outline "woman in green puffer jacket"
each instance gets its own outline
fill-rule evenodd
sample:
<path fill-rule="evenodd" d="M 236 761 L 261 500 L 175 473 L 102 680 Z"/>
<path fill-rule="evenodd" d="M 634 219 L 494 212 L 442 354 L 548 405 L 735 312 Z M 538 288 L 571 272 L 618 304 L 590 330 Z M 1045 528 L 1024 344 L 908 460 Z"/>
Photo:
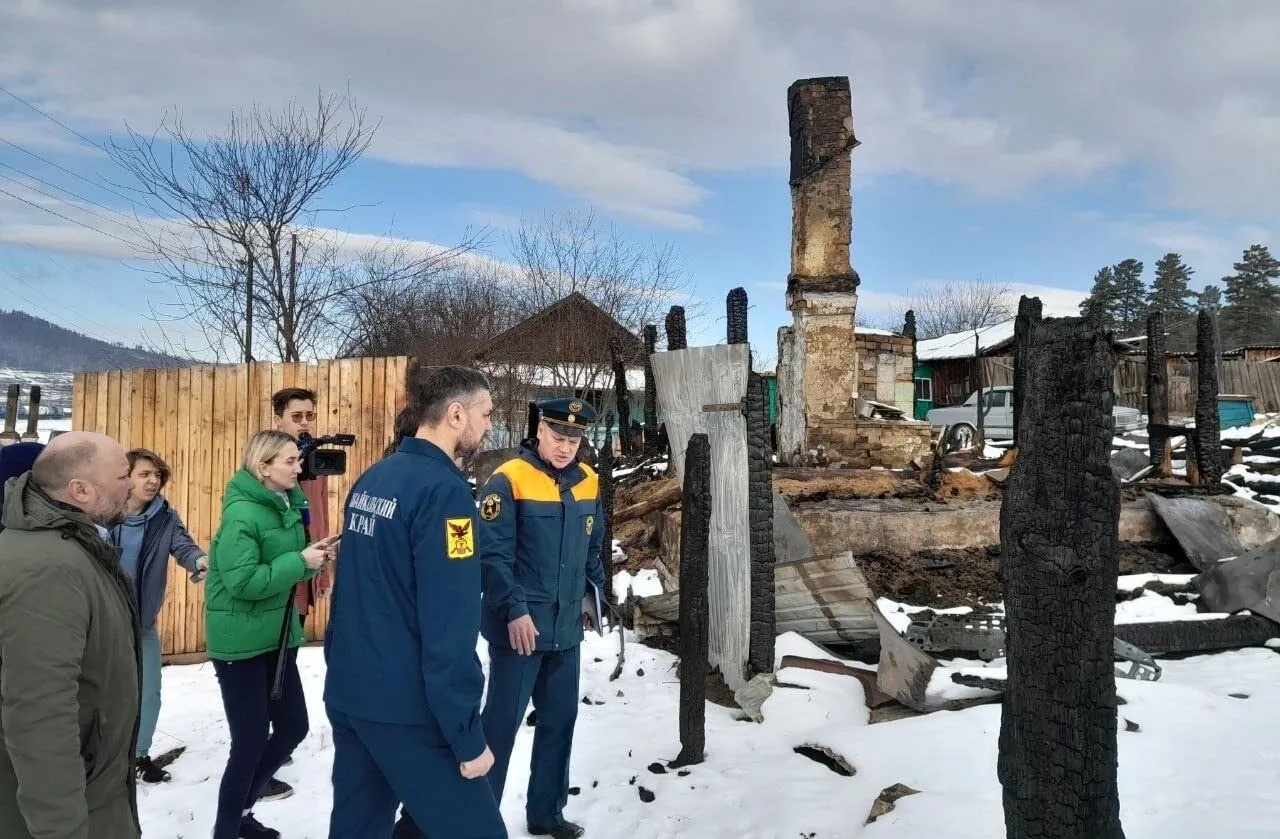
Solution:
<path fill-rule="evenodd" d="M 271 699 L 281 631 L 295 584 L 312 577 L 331 557 L 335 536 L 307 546 L 301 517 L 307 501 L 296 483 L 302 466 L 296 442 L 284 432 L 272 430 L 256 433 L 246 444 L 241 468 L 233 475 L 224 492 L 221 522 L 211 544 L 205 594 L 206 646 L 217 675 L 231 737 L 230 754 L 220 787 L 214 839 L 278 838 L 280 833 L 259 824 L 250 811 L 266 783 L 308 733 L 308 716 L 295 656 L 303 640 L 298 621 L 288 620 L 289 640 L 280 699 Z"/>

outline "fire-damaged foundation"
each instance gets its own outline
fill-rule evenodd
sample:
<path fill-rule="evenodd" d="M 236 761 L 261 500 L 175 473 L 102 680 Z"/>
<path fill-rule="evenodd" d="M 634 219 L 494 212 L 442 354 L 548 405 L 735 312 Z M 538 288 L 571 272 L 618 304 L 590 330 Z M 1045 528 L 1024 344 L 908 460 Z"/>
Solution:
<path fill-rule="evenodd" d="M 880 597 L 931 608 L 982 607 L 1000 600 L 999 558 L 1001 486 L 989 477 L 964 470 L 943 471 L 938 489 L 930 490 L 908 472 L 781 468 L 774 474 L 778 612 L 777 632 L 795 631 L 821 643 L 858 645 L 878 636 L 867 602 Z M 680 515 L 674 478 L 625 488 L 616 537 L 628 555 L 629 570 L 654 569 L 665 594 L 639 599 L 635 625 L 652 638 L 672 633 L 679 602 Z M 1119 524 L 1119 563 L 1122 574 L 1194 572 L 1186 554 L 1146 493 L 1135 487 L 1123 490 Z M 1195 502 L 1215 508 L 1243 546 L 1250 549 L 1280 536 L 1280 517 L 1258 504 L 1218 494 Z M 670 500 L 650 506 L 640 499 L 662 499 Z M 645 511 L 625 519 L 627 509 Z"/>

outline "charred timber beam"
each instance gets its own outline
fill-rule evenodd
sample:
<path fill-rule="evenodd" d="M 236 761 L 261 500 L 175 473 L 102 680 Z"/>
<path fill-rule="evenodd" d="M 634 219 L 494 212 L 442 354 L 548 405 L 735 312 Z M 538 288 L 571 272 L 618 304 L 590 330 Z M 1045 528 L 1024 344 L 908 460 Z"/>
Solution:
<path fill-rule="evenodd" d="M 776 619 L 775 608 L 775 557 L 774 552 L 772 466 L 764 383 L 762 377 L 754 371 L 749 371 L 746 398 L 746 426 L 748 463 L 749 549 L 751 570 L 750 589 L 750 611 L 751 617 L 748 652 L 748 677 L 773 671 L 775 655 Z"/>
<path fill-rule="evenodd" d="M 1200 310 L 1197 324 L 1197 361 L 1198 369 L 1194 440 L 1196 466 L 1202 482 L 1209 485 L 1219 484 L 1223 474 L 1223 461 L 1220 450 L 1220 419 L 1218 411 L 1218 380 L 1217 347 L 1214 314 L 1208 310 Z"/>
<path fill-rule="evenodd" d="M 1015 337 L 1013 383 L 1013 398 L 1012 411 L 1013 441 L 1015 448 L 1020 444 L 1019 425 L 1024 410 L 1021 403 L 1025 395 L 1025 375 L 1024 368 L 1027 360 L 1021 355 L 1027 345 L 1025 337 L 1032 324 L 1039 321 L 1042 316 L 1042 305 L 1039 298 L 1029 298 L 1024 296 L 1020 298 L 1017 316 L 1015 320 Z"/>
<path fill-rule="evenodd" d="M 681 521 L 681 547 L 679 620 L 680 626 L 679 661 L 680 690 L 679 731 L 681 750 L 674 765 L 683 766 L 703 762 L 705 751 L 706 684 L 709 671 L 709 547 L 711 508 L 711 456 L 709 438 L 705 433 L 695 433 L 690 438 L 686 449 Z"/>
<path fill-rule="evenodd" d="M 1001 510 L 1002 575 L 1006 599 L 1008 681 L 999 739 L 998 774 L 1002 789 L 1008 839 L 1123 839 L 1117 782 L 1118 755 L 1113 647 L 1120 495 L 1108 461 L 1111 450 L 1114 358 L 1108 333 L 1083 318 L 1044 320 L 1027 317 L 1021 334 L 1019 355 L 1024 369 L 1020 454 L 1010 473 Z"/>
<path fill-rule="evenodd" d="M 656 410 L 656 386 L 651 359 L 656 350 L 657 332 L 657 325 L 649 324 L 642 329 L 645 346 L 644 376 L 645 380 L 644 415 L 644 447 L 646 456 L 656 455 L 660 449 Z"/>
<path fill-rule="evenodd" d="M 685 312 L 684 308 L 680 306 L 672 306 L 667 314 L 665 322 L 665 328 L 667 340 L 667 348 L 670 351 L 687 349 L 687 334 Z"/>
<path fill-rule="evenodd" d="M 611 364 L 614 380 L 615 401 L 618 415 L 619 438 L 623 457 L 629 457 L 634 453 L 630 431 L 630 417 L 629 394 L 626 373 L 626 367 L 622 356 L 621 343 L 615 338 L 610 341 Z"/>
<path fill-rule="evenodd" d="M 1148 430 L 1150 463 L 1156 467 L 1160 476 L 1167 477 L 1170 468 L 1169 437 L 1151 430 L 1168 424 L 1167 366 L 1165 349 L 1164 320 L 1163 312 L 1157 311 L 1149 315 L 1147 320 L 1146 375 Z"/>
<path fill-rule="evenodd" d="M 610 596 L 613 588 L 612 581 L 617 570 L 613 568 L 613 537 L 614 481 L 613 430 L 613 412 L 607 412 L 604 418 L 605 435 L 602 448 L 598 455 L 597 468 L 602 515 L 603 519 L 602 550 L 601 559 L 605 573 L 606 589 L 602 594 L 606 599 L 617 599 Z"/>
<path fill-rule="evenodd" d="M 748 328 L 747 321 L 748 299 L 745 289 L 741 287 L 733 288 L 728 294 L 726 302 L 727 312 L 727 341 L 729 344 L 748 343 Z"/>

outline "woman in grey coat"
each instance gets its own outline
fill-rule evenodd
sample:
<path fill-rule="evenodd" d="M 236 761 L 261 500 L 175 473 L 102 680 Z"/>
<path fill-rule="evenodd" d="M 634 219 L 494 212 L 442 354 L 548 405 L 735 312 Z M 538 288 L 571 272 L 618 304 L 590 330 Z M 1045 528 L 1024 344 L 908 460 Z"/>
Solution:
<path fill-rule="evenodd" d="M 201 581 L 207 568 L 207 554 L 195 543 L 177 512 L 170 506 L 161 493 L 171 477 L 171 470 L 157 454 L 145 449 L 135 449 L 126 453 L 130 467 L 132 486 L 125 522 L 111 530 L 111 543 L 121 550 L 120 565 L 133 585 L 138 605 L 141 631 L 142 668 L 141 716 L 135 754 L 138 779 L 146 783 L 159 783 L 169 780 L 170 774 L 155 764 L 149 754 L 161 706 L 161 647 L 156 625 L 157 616 L 164 602 L 168 578 L 167 560 L 171 555 L 190 574 L 193 582 Z"/>

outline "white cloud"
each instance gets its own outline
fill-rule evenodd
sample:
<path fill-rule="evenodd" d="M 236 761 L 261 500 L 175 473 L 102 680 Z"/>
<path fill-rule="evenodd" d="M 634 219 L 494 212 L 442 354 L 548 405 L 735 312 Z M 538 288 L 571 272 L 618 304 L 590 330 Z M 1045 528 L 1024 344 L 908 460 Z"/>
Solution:
<path fill-rule="evenodd" d="M 930 287 L 938 285 L 938 281 L 924 281 L 899 293 L 860 288 L 858 295 L 858 313 L 860 318 L 864 317 L 879 321 L 889 318 L 896 319 L 911 305 L 913 295 L 928 295 Z M 1027 283 L 1006 283 L 1015 309 L 1020 296 L 1038 297 L 1043 305 L 1043 315 L 1053 317 L 1079 316 L 1079 305 L 1087 295 L 1086 291 Z"/>
<path fill-rule="evenodd" d="M 1153 173 L 1157 201 L 1255 224 L 1280 217 L 1280 168 L 1271 163 L 1280 133 L 1280 6 L 1269 0 L 1236 0 L 1229 8 L 1193 0 L 942 2 L 883 3 L 876 0 L 810 0 L 801 6 L 782 0 L 549 0 L 543 3 L 296 0 L 187 4 L 126 0 L 105 7 L 82 0 L 20 0 L 0 7 L 0 82 L 82 131 L 116 131 L 124 120 L 148 132 L 176 104 L 194 128 L 218 129 L 234 107 L 349 86 L 383 126 L 371 154 L 409 164 L 469 166 L 513 171 L 648 224 L 694 229 L 706 190 L 698 179 L 708 171 L 784 167 L 787 157 L 785 87 L 796 78 L 834 73 L 852 78 L 856 131 L 865 144 L 855 152 L 855 178 L 905 172 L 982 195 L 1012 196 L 1046 184 L 1078 185 L 1128 165 Z M 5 134 L 18 118 L 12 110 L 0 113 Z"/>
<path fill-rule="evenodd" d="M 1118 238 L 1144 247 L 1150 256 L 1144 260 L 1146 276 L 1150 278 L 1157 258 L 1168 252 L 1177 252 L 1194 271 L 1191 282 L 1192 289 L 1199 289 L 1208 284 L 1222 285 L 1221 278 L 1233 273 L 1233 264 L 1240 260 L 1244 250 L 1252 244 L 1275 244 L 1277 230 L 1253 224 L 1229 225 L 1214 225 L 1199 221 L 1144 218 L 1130 218 L 1111 223 L 1111 229 Z"/>

